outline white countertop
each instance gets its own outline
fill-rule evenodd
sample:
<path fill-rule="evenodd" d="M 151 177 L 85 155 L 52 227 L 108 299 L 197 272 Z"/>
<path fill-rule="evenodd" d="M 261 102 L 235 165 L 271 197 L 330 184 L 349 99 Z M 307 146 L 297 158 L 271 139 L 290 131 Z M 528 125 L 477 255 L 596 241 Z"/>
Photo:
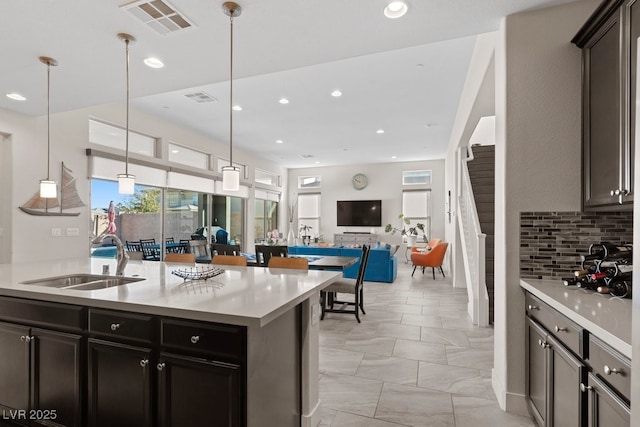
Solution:
<path fill-rule="evenodd" d="M 632 354 L 632 300 L 613 297 L 586 290 L 573 286 L 564 286 L 560 280 L 549 280 L 521 279 L 520 283 L 522 287 L 579 325 L 587 329 L 590 333 L 599 338 L 630 359 Z"/>
<path fill-rule="evenodd" d="M 42 278 L 84 273 L 101 274 L 103 265 L 109 264 L 112 276 L 116 269 L 115 259 L 84 258 L 19 264 L 0 264 L 0 295 L 10 296 L 120 310 L 247 326 L 263 326 L 308 298 L 342 276 L 340 272 L 320 271 L 300 271 L 288 269 L 272 269 L 256 267 L 243 267 L 223 266 L 225 273 L 204 281 L 184 282 L 181 278 L 170 273 L 174 270 L 193 267 L 191 265 L 146 261 L 129 261 L 125 271 L 125 277 L 141 277 L 145 280 L 111 288 L 90 291 L 70 290 L 20 284 L 20 282 Z M 206 263 L 197 267 L 210 267 Z"/>

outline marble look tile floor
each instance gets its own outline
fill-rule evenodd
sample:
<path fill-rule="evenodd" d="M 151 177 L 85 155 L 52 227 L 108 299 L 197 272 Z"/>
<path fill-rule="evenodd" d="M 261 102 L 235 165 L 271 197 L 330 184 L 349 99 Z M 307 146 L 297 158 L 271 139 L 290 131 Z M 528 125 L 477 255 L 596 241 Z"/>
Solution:
<path fill-rule="evenodd" d="M 503 412 L 498 406 L 491 384 L 491 370 L 493 366 L 493 328 L 475 328 L 467 313 L 467 297 L 465 288 L 453 288 L 450 279 L 437 274 L 435 282 L 430 274 L 421 275 L 419 271 L 411 278 L 412 267 L 400 261 L 398 271 L 398 277 L 394 283 L 365 282 L 364 296 L 366 315 L 361 316 L 362 323 L 358 324 L 353 315 L 328 313 L 320 325 L 320 390 L 322 427 L 394 427 L 405 426 L 462 427 L 495 426 L 503 427 L 536 426 L 530 418 Z"/>

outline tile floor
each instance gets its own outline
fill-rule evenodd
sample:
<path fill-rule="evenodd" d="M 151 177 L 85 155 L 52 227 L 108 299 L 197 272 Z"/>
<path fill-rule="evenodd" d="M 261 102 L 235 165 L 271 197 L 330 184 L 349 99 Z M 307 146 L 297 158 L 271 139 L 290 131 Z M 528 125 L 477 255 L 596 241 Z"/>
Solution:
<path fill-rule="evenodd" d="M 421 426 L 471 427 L 488 426 L 535 426 L 530 418 L 506 413 L 500 410 L 491 386 L 491 370 L 493 366 L 493 329 L 474 327 L 466 311 L 467 299 L 466 290 L 452 287 L 450 279 L 437 274 L 435 282 L 429 270 L 423 276 L 419 270 L 411 279 L 411 267 L 400 260 L 397 279 L 393 284 L 372 282 L 365 282 L 365 309 L 367 314 L 361 317 L 362 323 L 358 324 L 353 315 L 327 313 L 320 327 L 320 397 L 322 404 L 322 427 L 376 427 Z"/>

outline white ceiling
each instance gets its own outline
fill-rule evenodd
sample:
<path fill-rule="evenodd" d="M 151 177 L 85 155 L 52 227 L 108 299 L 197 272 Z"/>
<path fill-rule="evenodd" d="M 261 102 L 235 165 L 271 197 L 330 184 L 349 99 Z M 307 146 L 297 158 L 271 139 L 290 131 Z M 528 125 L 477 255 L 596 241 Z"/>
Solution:
<path fill-rule="evenodd" d="M 409 13 L 396 21 L 385 18 L 381 12 L 389 0 L 238 0 L 244 11 L 235 21 L 234 104 L 241 104 L 243 111 L 234 113 L 234 145 L 288 167 L 320 166 L 431 159 L 444 157 L 474 43 L 474 35 L 499 29 L 500 18 L 512 13 L 569 2 L 565 0 L 409 0 Z M 46 115 L 46 67 L 37 60 L 40 55 L 53 56 L 60 64 L 52 70 L 52 113 L 112 102 L 124 103 L 124 45 L 115 35 L 126 31 L 138 39 L 131 47 L 131 105 L 227 143 L 229 134 L 228 99 L 229 18 L 221 11 L 222 0 L 168 0 L 197 27 L 162 37 L 120 8 L 127 0 L 1 0 L 0 5 L 0 107 L 29 115 Z M 219 101 L 199 104 L 185 98 L 183 94 L 204 90 Z M 166 67 L 158 71 L 141 64 L 147 56 L 159 57 Z M 11 101 L 3 95 L 15 91 L 27 97 L 24 102 Z M 334 99 L 329 92 L 339 88 L 344 96 Z M 282 96 L 290 99 L 288 106 L 277 103 Z"/>

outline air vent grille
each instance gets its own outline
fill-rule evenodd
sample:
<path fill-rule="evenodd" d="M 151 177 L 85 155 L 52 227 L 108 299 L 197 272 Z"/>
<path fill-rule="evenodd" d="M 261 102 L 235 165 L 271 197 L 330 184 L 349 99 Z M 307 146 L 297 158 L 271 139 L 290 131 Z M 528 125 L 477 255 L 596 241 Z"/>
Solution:
<path fill-rule="evenodd" d="M 196 92 L 185 94 L 184 96 L 198 103 L 214 102 L 218 101 L 216 98 L 207 93 L 203 91 L 198 91 L 200 92 Z"/>
<path fill-rule="evenodd" d="M 164 35 L 174 33 L 195 27 L 194 23 L 190 21 L 165 0 L 143 0 L 120 6 L 158 33 Z"/>

